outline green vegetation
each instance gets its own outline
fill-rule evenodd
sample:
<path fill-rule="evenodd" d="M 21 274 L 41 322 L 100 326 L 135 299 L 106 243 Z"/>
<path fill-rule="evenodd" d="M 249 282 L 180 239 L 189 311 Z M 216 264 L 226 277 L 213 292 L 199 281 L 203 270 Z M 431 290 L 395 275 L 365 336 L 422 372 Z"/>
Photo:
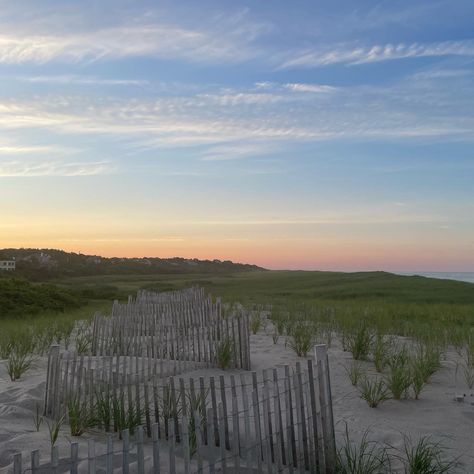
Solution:
<path fill-rule="evenodd" d="M 240 271 L 253 271 L 262 269 L 254 265 L 241 264 L 228 261 L 175 258 L 168 258 L 164 259 L 151 257 L 137 258 L 108 258 L 74 253 L 53 249 L 1 249 L 0 254 L 0 260 L 9 259 L 16 259 L 16 275 L 37 281 L 42 281 L 53 278 L 104 275 L 140 275 L 196 273 L 219 274 Z"/>
<path fill-rule="evenodd" d="M 384 443 L 369 440 L 369 430 L 364 432 L 359 443 L 352 442 L 346 423 L 345 434 L 340 447 L 337 452 L 335 473 L 340 474 L 375 474 L 392 472 L 392 464 L 401 463 L 405 474 L 441 474 L 451 472 L 456 465 L 455 460 L 447 460 L 443 448 L 440 443 L 432 441 L 430 437 L 421 437 L 415 441 L 408 436 L 404 436 L 402 448 L 398 449 Z"/>
<path fill-rule="evenodd" d="M 354 360 L 348 367 L 345 367 L 346 372 L 353 386 L 358 386 L 359 382 L 365 374 L 364 370 L 359 362 Z"/>
<path fill-rule="evenodd" d="M 398 456 L 402 461 L 404 465 L 404 472 L 407 474 L 441 474 L 451 472 L 455 465 L 455 461 L 448 461 L 443 458 L 443 449 L 440 443 L 432 441 L 429 437 L 421 437 L 418 441 L 413 441 L 409 436 L 404 436 L 404 445 L 400 456 Z"/>
<path fill-rule="evenodd" d="M 51 447 L 54 447 L 57 441 L 59 434 L 61 428 L 65 420 L 65 415 L 64 415 L 59 418 L 51 421 L 51 423 L 48 421 L 46 422 L 48 427 L 50 442 Z"/>
<path fill-rule="evenodd" d="M 344 440 L 341 448 L 337 451 L 336 464 L 336 474 L 378 474 L 384 472 L 390 472 L 390 458 L 387 451 L 387 448 L 375 442 L 368 440 L 369 431 L 365 431 L 359 444 L 357 445 L 351 441 L 346 423 Z"/>
<path fill-rule="evenodd" d="M 298 321 L 290 327 L 289 331 L 289 336 L 287 341 L 287 345 L 295 352 L 297 356 L 302 357 L 306 357 L 308 353 L 314 344 L 314 336 L 313 334 L 314 328 L 306 322 L 302 321 Z"/>
<path fill-rule="evenodd" d="M 54 285 L 46 284 L 33 284 L 27 281 L 14 278 L 0 278 L 0 320 L 13 317 L 20 318 L 26 315 L 31 315 L 40 313 L 46 311 L 64 311 L 70 309 L 80 307 L 81 301 L 79 297 L 70 291 Z"/>
<path fill-rule="evenodd" d="M 234 347 L 232 339 L 228 338 L 224 338 L 218 345 L 216 351 L 217 362 L 219 367 L 224 370 L 227 369 L 232 361 L 234 351 Z"/>
<path fill-rule="evenodd" d="M 67 412 L 70 428 L 71 436 L 81 436 L 87 429 L 91 428 L 97 424 L 96 413 L 95 407 L 91 407 L 87 402 L 81 401 L 79 395 L 71 395 L 67 401 Z"/>
<path fill-rule="evenodd" d="M 380 378 L 376 379 L 370 379 L 365 377 L 360 384 L 359 388 L 360 392 L 361 398 L 366 401 L 371 408 L 375 408 L 384 401 L 388 400 L 390 397 L 388 388 L 384 380 Z"/>

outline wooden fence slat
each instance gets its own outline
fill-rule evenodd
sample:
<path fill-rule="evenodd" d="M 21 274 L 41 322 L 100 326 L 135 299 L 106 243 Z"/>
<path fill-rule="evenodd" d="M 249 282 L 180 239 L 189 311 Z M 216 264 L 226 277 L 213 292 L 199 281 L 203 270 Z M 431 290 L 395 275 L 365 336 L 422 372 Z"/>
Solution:
<path fill-rule="evenodd" d="M 174 424 L 172 419 L 170 419 L 169 428 L 169 436 L 168 440 L 169 448 L 169 462 L 170 474 L 176 474 L 175 448 L 175 441 Z"/>
<path fill-rule="evenodd" d="M 152 430 L 153 452 L 153 473 L 156 474 L 160 474 L 160 458 L 159 435 L 159 427 L 158 423 L 154 423 L 152 426 Z"/>
<path fill-rule="evenodd" d="M 38 474 L 40 467 L 40 454 L 39 450 L 33 450 L 31 454 L 31 473 L 34 474 Z"/>
<path fill-rule="evenodd" d="M 89 441 L 88 439 L 88 474 L 96 474 L 96 459 L 95 448 L 95 444 L 94 440 L 90 439 Z"/>
<path fill-rule="evenodd" d="M 70 474 L 77 474 L 78 472 L 79 449 L 79 445 L 77 442 L 73 442 L 70 446 L 71 464 Z"/>
<path fill-rule="evenodd" d="M 106 474 L 113 474 L 113 454 L 114 456 L 113 447 L 113 435 L 109 433 L 107 435 L 107 440 L 106 461 Z"/>
<path fill-rule="evenodd" d="M 136 434 L 137 440 L 136 438 L 137 458 L 137 470 L 138 474 L 145 474 L 144 457 L 144 445 L 143 447 L 144 439 L 144 433 L 143 426 L 139 425 L 136 429 Z"/>
<path fill-rule="evenodd" d="M 130 448 L 130 444 L 129 429 L 124 429 L 122 432 L 122 473 L 124 474 L 128 474 L 129 472 L 130 460 L 129 452 Z"/>
<path fill-rule="evenodd" d="M 16 474 L 23 474 L 22 463 L 22 454 L 20 453 L 15 453 L 13 457 L 13 473 Z"/>

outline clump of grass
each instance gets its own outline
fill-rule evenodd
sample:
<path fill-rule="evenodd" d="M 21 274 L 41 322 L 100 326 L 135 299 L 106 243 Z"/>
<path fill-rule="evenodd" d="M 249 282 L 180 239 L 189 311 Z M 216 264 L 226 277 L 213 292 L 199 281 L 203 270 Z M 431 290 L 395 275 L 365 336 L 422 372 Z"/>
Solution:
<path fill-rule="evenodd" d="M 65 418 L 64 414 L 62 416 L 56 419 L 52 420 L 52 422 L 47 421 L 48 431 L 49 429 L 50 443 L 51 447 L 52 447 L 56 444 L 59 434 L 61 428 L 63 424 L 65 419 Z"/>
<path fill-rule="evenodd" d="M 416 357 L 422 361 L 421 364 L 423 365 L 425 376 L 426 383 L 432 375 L 441 368 L 441 352 L 439 348 L 436 344 L 430 343 L 431 344 L 418 345 Z"/>
<path fill-rule="evenodd" d="M 196 451 L 197 447 L 196 430 L 196 421 L 195 416 L 197 416 L 199 425 L 203 426 L 206 415 L 207 403 L 207 396 L 209 389 L 203 393 L 199 393 L 192 396 L 190 391 L 186 391 L 186 397 L 188 400 L 190 414 L 189 421 L 189 430 L 188 428 L 189 438 L 190 454 L 193 455 Z"/>
<path fill-rule="evenodd" d="M 89 428 L 91 428 L 97 424 L 97 417 L 95 407 L 91 407 L 87 402 L 81 401 L 77 395 L 73 395 L 68 398 L 67 403 L 67 410 L 71 434 L 73 436 L 80 436 Z"/>
<path fill-rule="evenodd" d="M 280 336 L 283 336 L 287 327 L 287 318 L 288 320 L 286 313 L 280 308 L 274 308 L 272 309 L 271 318 L 274 325 L 275 332 Z"/>
<path fill-rule="evenodd" d="M 288 346 L 300 357 L 306 357 L 309 350 L 313 347 L 314 343 L 313 328 L 302 322 L 300 322 L 292 327 L 289 337 L 287 341 Z"/>
<path fill-rule="evenodd" d="M 232 361 L 234 350 L 234 344 L 232 340 L 228 337 L 219 342 L 216 351 L 217 362 L 219 367 L 224 370 L 230 367 Z"/>
<path fill-rule="evenodd" d="M 346 372 L 353 386 L 357 386 L 359 382 L 365 374 L 365 373 L 361 365 L 358 361 L 352 361 L 350 365 L 347 367 L 345 367 Z"/>
<path fill-rule="evenodd" d="M 131 435 L 134 433 L 137 426 L 141 425 L 144 413 L 138 406 L 130 405 L 126 408 L 125 396 L 122 392 L 120 395 L 112 397 L 112 413 L 115 432 L 116 430 L 119 434 L 120 439 L 121 437 L 122 430 L 129 429 Z"/>
<path fill-rule="evenodd" d="M 389 371 L 386 377 L 386 383 L 393 396 L 396 400 L 400 400 L 404 395 L 406 398 L 408 390 L 412 383 L 412 373 L 410 363 L 410 358 L 407 349 L 404 347 L 397 352 L 391 355 L 387 360 L 387 364 L 389 368 Z"/>
<path fill-rule="evenodd" d="M 250 319 L 250 329 L 253 335 L 257 334 L 260 329 L 262 328 L 263 324 L 263 319 L 261 314 L 260 311 L 256 310 L 257 311 L 253 311 L 253 312 Z"/>
<path fill-rule="evenodd" d="M 384 380 L 379 378 L 372 380 L 366 377 L 360 382 L 359 389 L 361 398 L 365 400 L 371 408 L 375 408 L 381 403 L 386 400 L 390 399 L 389 391 Z"/>
<path fill-rule="evenodd" d="M 32 355 L 19 349 L 13 349 L 10 353 L 6 364 L 7 372 L 10 377 L 11 381 L 15 381 L 19 379 L 31 366 L 34 359 Z"/>
<path fill-rule="evenodd" d="M 402 461 L 404 465 L 404 472 L 407 474 L 441 474 L 450 472 L 455 465 L 455 461 L 448 461 L 443 458 L 443 448 L 439 442 L 434 442 L 429 436 L 421 437 L 418 441 L 414 442 L 409 436 L 404 436 L 404 445 L 402 449 L 402 454 L 398 456 Z"/>
<path fill-rule="evenodd" d="M 474 386 L 474 367 L 471 366 L 466 363 L 462 364 L 462 369 L 465 382 L 469 389 L 472 389 Z"/>
<path fill-rule="evenodd" d="M 390 472 L 390 459 L 387 452 L 387 449 L 376 442 L 368 440 L 368 430 L 365 431 L 358 445 L 351 441 L 349 435 L 347 425 L 346 425 L 344 440 L 342 446 L 338 449 L 336 457 L 336 473 L 341 474 L 376 474 Z"/>
<path fill-rule="evenodd" d="M 91 349 L 92 345 L 92 335 L 90 327 L 88 324 L 79 324 L 77 328 L 77 332 L 76 336 L 75 345 L 76 352 L 79 354 L 84 354 L 88 353 Z"/>
<path fill-rule="evenodd" d="M 162 419 L 166 438 L 168 437 L 169 431 L 169 424 L 170 420 L 178 418 L 182 412 L 181 391 L 175 391 L 174 396 L 173 396 L 171 383 L 169 383 L 165 385 L 164 384 L 163 389 L 162 396 L 159 397 L 159 408 L 160 416 Z"/>
<path fill-rule="evenodd" d="M 372 351 L 373 357 L 374 362 L 376 370 L 380 373 L 384 370 L 389 352 L 390 348 L 390 345 L 385 336 L 379 332 L 378 332 L 375 339 Z"/>
<path fill-rule="evenodd" d="M 421 392 L 426 383 L 425 378 L 425 370 L 419 359 L 414 359 L 412 366 L 412 370 L 411 375 L 412 381 L 411 385 L 416 399 L 417 401 Z"/>
<path fill-rule="evenodd" d="M 97 422 L 106 430 L 104 431 L 109 431 L 113 418 L 113 413 L 112 402 L 111 397 L 104 392 L 100 390 L 96 390 L 96 412 Z"/>
<path fill-rule="evenodd" d="M 35 413 L 33 416 L 33 421 L 36 431 L 39 432 L 41 426 L 44 420 L 43 416 L 41 414 L 41 408 L 39 404 L 40 403 L 36 403 L 35 409 Z"/>
<path fill-rule="evenodd" d="M 346 342 L 348 350 L 352 353 L 353 358 L 356 360 L 366 360 L 370 351 L 371 346 L 373 339 L 373 335 L 372 331 L 367 323 L 363 323 L 358 326 L 355 330 L 346 335 Z"/>

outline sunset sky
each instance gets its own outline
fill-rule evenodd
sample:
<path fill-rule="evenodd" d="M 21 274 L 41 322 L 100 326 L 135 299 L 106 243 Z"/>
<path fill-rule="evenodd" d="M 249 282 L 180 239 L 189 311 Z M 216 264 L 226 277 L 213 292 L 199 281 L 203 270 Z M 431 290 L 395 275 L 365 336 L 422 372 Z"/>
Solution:
<path fill-rule="evenodd" d="M 474 271 L 474 4 L 473 0 L 347 1 L 102 1 L 0 0 L 0 247 L 48 247 L 108 256 L 173 256 L 228 259 L 275 268 L 412 271 Z"/>

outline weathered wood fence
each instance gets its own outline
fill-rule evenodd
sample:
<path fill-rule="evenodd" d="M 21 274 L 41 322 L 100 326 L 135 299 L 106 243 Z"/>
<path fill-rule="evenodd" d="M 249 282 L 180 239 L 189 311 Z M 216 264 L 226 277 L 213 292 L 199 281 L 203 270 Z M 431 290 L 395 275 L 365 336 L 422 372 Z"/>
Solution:
<path fill-rule="evenodd" d="M 123 408 L 139 413 L 145 440 L 151 439 L 151 451 L 147 459 L 138 442 L 135 458 L 130 455 L 126 444 L 129 434 L 119 444 L 124 464 L 144 455 L 142 464 L 150 467 L 147 472 L 183 472 L 188 473 L 237 472 L 246 471 L 262 473 L 329 473 L 334 472 L 335 447 L 329 372 L 325 345 L 316 347 L 316 362 L 308 360 L 293 367 L 286 366 L 260 372 L 192 378 L 174 377 L 149 379 L 147 369 L 137 377 L 125 378 L 122 384 L 114 374 L 117 366 L 106 365 L 106 379 L 89 385 L 79 381 L 79 371 L 66 383 L 64 368 L 72 367 L 59 352 L 57 347 L 52 348 L 49 365 L 51 377 L 47 387 L 47 415 L 56 417 L 68 412 L 68 397 L 80 397 L 83 409 L 91 408 L 107 400 L 111 407 L 118 402 Z M 112 417 L 98 426 L 107 433 L 121 432 L 120 424 Z M 164 452 L 170 463 L 169 471 L 158 469 L 152 462 Z M 87 472 L 113 472 L 107 469 Z M 95 462 L 98 467 L 106 456 Z M 121 472 L 128 472 L 123 464 Z"/>
<path fill-rule="evenodd" d="M 217 367 L 219 352 L 225 343 L 232 347 L 232 355 L 228 367 L 250 369 L 250 335 L 248 317 L 244 310 L 235 310 L 224 317 L 220 299 L 213 300 L 211 296 L 205 296 L 202 288 L 193 288 L 185 291 L 163 293 L 139 292 L 135 300 L 131 296 L 126 304 L 114 303 L 111 315 L 107 317 L 99 315 L 95 316 L 92 328 L 92 355 L 131 355 L 161 359 L 200 362 Z"/>
<path fill-rule="evenodd" d="M 57 447 L 52 448 L 50 459 L 41 461 L 39 452 L 34 450 L 28 463 L 18 454 L 14 456 L 13 473 L 106 473 L 183 473 L 188 474 L 239 473 L 332 474 L 335 466 L 335 444 L 329 369 L 326 346 L 316 346 L 314 359 L 258 372 L 249 372 L 250 364 L 249 326 L 247 315 L 239 310 L 223 315 L 220 301 L 205 297 L 201 289 L 161 294 L 142 292 L 124 304 L 115 303 L 110 317 L 96 316 L 88 330 L 93 342 L 88 355 L 67 351 L 61 352 L 59 346 L 52 346 L 48 358 L 44 408 L 45 416 L 58 420 L 63 418 L 72 425 L 75 413 L 93 413 L 96 442 L 89 440 L 87 447 L 74 442 L 69 453 L 60 453 Z M 218 365 L 218 352 L 224 343 L 229 343 L 231 373 L 207 370 Z"/>

